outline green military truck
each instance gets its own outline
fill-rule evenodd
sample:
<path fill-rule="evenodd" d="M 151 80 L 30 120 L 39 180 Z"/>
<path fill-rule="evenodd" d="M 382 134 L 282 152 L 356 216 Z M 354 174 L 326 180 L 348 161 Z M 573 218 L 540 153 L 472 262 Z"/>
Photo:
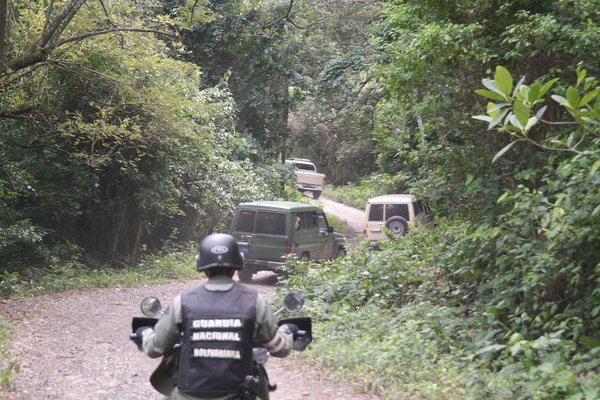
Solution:
<path fill-rule="evenodd" d="M 293 202 L 273 201 L 258 201 L 238 204 L 231 226 L 231 234 L 237 239 L 241 252 L 244 257 L 244 269 L 237 274 L 241 281 L 249 281 L 254 273 L 264 270 L 277 272 L 281 272 L 289 254 L 293 254 L 299 259 L 308 260 L 332 259 L 346 255 L 345 239 L 342 234 L 334 232 L 333 227 L 329 226 L 324 212 L 319 208 L 313 205 Z"/>

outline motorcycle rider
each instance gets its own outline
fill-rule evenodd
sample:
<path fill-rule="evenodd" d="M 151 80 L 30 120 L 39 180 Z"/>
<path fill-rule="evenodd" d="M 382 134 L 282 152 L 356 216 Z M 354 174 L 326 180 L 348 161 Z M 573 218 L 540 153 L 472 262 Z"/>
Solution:
<path fill-rule="evenodd" d="M 225 234 L 211 234 L 202 241 L 196 259 L 196 270 L 205 272 L 208 278 L 207 283 L 185 291 L 174 299 L 153 329 L 148 327 L 139 328 L 136 333 L 141 340 L 143 351 L 152 358 L 159 357 L 168 353 L 181 338 L 181 349 L 176 375 L 176 386 L 167 398 L 171 400 L 227 400 L 240 399 L 245 378 L 254 374 L 252 355 L 252 342 L 261 343 L 274 357 L 286 357 L 292 348 L 293 336 L 289 326 L 284 324 L 278 328 L 270 306 L 257 290 L 235 282 L 232 278 L 236 270 L 243 269 L 243 260 L 236 241 L 232 236 Z"/>

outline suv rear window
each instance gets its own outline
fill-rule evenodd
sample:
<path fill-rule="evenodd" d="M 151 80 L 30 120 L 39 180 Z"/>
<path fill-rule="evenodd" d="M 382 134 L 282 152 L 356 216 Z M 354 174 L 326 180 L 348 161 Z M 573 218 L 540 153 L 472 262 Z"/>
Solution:
<path fill-rule="evenodd" d="M 400 216 L 407 220 L 407 222 L 410 218 L 409 217 L 409 212 L 408 205 L 406 204 L 386 204 L 385 215 L 386 215 L 386 219 L 388 219 L 395 216 Z"/>
<path fill-rule="evenodd" d="M 254 220 L 256 211 L 240 210 L 235 226 L 235 230 L 241 232 L 247 232 L 252 233 L 254 230 Z"/>
<path fill-rule="evenodd" d="M 383 205 L 381 204 L 371 204 L 368 219 L 370 221 L 383 221 Z"/>
<path fill-rule="evenodd" d="M 258 211 L 256 218 L 256 226 L 255 233 L 267 234 L 276 235 L 285 235 L 285 214 L 281 213 L 267 212 L 262 212 Z"/>

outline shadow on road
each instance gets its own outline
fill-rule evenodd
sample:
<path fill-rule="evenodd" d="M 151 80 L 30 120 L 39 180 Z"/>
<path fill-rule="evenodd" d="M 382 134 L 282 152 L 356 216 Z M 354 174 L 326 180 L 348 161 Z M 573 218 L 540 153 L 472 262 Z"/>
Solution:
<path fill-rule="evenodd" d="M 265 271 L 261 271 L 253 275 L 251 282 L 244 282 L 244 284 L 254 285 L 261 286 L 280 287 L 285 286 L 279 282 L 279 276 L 272 272 Z"/>

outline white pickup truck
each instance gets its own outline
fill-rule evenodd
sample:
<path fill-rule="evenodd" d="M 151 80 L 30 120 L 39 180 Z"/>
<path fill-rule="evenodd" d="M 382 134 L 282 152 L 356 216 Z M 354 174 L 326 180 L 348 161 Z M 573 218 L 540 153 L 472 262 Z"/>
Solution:
<path fill-rule="evenodd" d="M 325 175 L 317 172 L 316 168 L 314 163 L 307 159 L 293 158 L 284 161 L 288 164 L 292 164 L 294 167 L 294 171 L 297 181 L 297 189 L 302 192 L 308 191 L 312 192 L 313 199 L 318 199 L 322 193 L 325 177 Z"/>

